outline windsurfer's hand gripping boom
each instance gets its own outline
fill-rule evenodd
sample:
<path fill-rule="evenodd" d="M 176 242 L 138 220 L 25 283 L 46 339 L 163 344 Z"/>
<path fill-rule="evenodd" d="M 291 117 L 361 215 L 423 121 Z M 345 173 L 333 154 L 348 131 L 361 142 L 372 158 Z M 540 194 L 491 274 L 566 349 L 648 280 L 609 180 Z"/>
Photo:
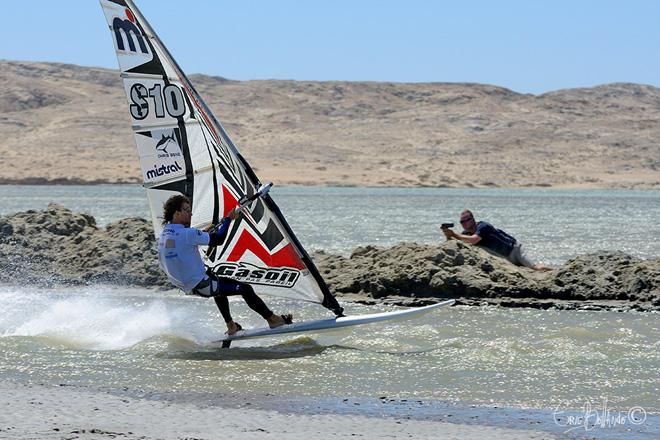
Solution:
<path fill-rule="evenodd" d="M 236 220 L 239 216 L 243 209 L 259 197 L 263 197 L 268 194 L 269 191 L 272 186 L 272 182 L 267 182 L 259 187 L 259 188 L 253 195 L 249 197 L 245 196 L 239 200 L 239 206 L 230 211 L 227 216 L 218 224 L 213 224 L 208 226 L 204 231 L 212 233 L 215 232 L 222 227 L 226 219 L 232 220 Z"/>
<path fill-rule="evenodd" d="M 237 219 L 239 217 L 241 210 L 240 206 L 233 209 L 233 210 L 228 213 L 227 217 L 223 218 L 218 224 L 212 224 L 205 228 L 204 231 L 212 235 L 224 235 L 218 233 L 222 230 L 226 230 L 228 227 L 230 222 Z"/>

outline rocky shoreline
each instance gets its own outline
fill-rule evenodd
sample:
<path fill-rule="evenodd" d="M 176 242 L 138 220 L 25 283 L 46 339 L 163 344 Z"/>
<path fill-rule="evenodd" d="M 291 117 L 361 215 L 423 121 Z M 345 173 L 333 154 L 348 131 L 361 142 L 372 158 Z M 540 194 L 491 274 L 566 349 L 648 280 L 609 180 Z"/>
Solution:
<path fill-rule="evenodd" d="M 589 310 L 619 310 L 660 311 L 660 258 L 644 260 L 619 252 L 599 252 L 575 257 L 553 272 L 541 273 L 517 267 L 476 247 L 452 240 L 438 245 L 403 243 L 387 248 L 370 246 L 358 247 L 348 258 L 317 251 L 312 256 L 331 289 L 341 299 L 369 303 L 386 303 L 409 306 L 428 304 L 447 298 L 456 298 L 458 304 Z M 103 283 L 170 289 L 169 283 L 158 267 L 154 238 L 150 221 L 138 218 L 122 219 L 100 229 L 91 215 L 73 212 L 59 205 L 51 204 L 44 210 L 22 212 L 0 218 L 0 283 L 46 286 Z"/>

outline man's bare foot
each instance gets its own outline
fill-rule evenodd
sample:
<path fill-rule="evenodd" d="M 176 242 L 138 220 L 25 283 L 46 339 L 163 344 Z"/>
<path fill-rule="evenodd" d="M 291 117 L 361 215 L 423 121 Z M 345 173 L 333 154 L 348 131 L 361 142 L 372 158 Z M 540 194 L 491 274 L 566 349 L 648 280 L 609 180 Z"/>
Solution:
<path fill-rule="evenodd" d="M 538 264 L 531 268 L 537 271 L 544 271 L 544 272 L 556 270 L 554 268 L 546 266 L 539 264 Z"/>
<path fill-rule="evenodd" d="M 232 335 L 243 329 L 242 328 L 241 325 L 237 323 L 232 320 L 226 324 L 228 329 L 226 333 L 228 335 Z"/>
<path fill-rule="evenodd" d="M 292 321 L 292 315 L 290 314 L 284 315 L 280 315 L 272 314 L 267 320 L 268 323 L 270 328 L 274 328 L 279 327 L 286 324 L 290 324 Z"/>

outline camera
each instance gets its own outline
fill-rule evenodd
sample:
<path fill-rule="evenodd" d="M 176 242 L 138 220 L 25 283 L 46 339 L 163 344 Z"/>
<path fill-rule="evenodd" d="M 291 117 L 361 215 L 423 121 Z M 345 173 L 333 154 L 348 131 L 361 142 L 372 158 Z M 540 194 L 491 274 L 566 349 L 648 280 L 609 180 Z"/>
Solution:
<path fill-rule="evenodd" d="M 453 228 L 455 226 L 454 223 L 442 223 L 441 225 L 441 229 Z"/>

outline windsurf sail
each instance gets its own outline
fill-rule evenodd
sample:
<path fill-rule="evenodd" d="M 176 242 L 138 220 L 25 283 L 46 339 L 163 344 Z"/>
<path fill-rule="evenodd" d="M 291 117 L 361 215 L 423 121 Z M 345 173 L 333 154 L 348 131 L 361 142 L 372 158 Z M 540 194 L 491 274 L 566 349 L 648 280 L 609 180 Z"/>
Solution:
<path fill-rule="evenodd" d="M 250 199 L 262 185 L 255 173 L 233 143 L 224 128 L 214 116 L 137 7 L 131 0 L 100 0 L 116 50 L 123 84 L 128 101 L 129 112 L 156 236 L 161 235 L 163 203 L 172 195 L 184 193 L 192 202 L 192 226 L 199 227 L 216 224 L 243 200 Z M 271 197 L 267 194 L 256 198 L 243 209 L 241 217 L 232 223 L 225 243 L 220 247 L 205 250 L 205 264 L 219 275 L 251 284 L 257 293 L 319 303 L 341 316 L 342 309 Z"/>

